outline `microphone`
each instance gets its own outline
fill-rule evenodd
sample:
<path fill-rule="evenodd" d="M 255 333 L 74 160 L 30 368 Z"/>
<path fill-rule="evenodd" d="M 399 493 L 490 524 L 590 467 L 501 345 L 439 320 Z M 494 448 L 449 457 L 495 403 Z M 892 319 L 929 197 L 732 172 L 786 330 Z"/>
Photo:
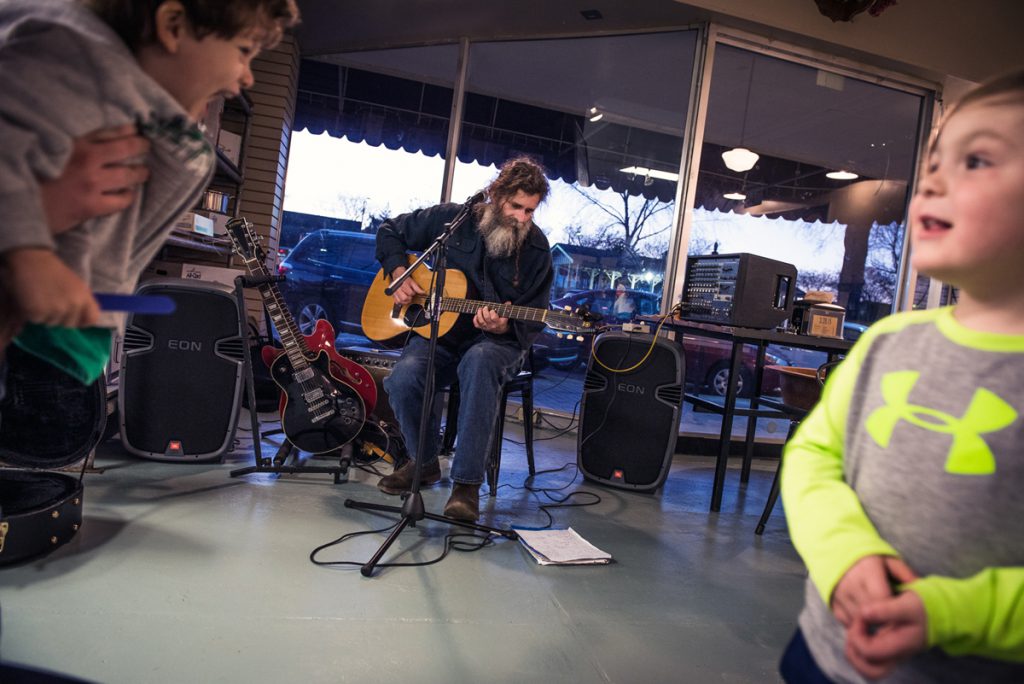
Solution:
<path fill-rule="evenodd" d="M 480 202 L 484 200 L 486 196 L 486 192 L 482 190 L 468 198 L 464 204 L 465 207 L 471 207 Z"/>

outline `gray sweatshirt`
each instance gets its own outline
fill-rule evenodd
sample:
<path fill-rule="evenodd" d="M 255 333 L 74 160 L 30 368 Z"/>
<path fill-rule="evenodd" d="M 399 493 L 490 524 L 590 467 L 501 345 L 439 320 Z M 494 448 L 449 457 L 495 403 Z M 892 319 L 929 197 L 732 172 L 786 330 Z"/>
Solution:
<path fill-rule="evenodd" d="M 7 0 L 0 4 L 0 191 L 0 253 L 19 247 L 50 247 L 97 292 L 132 292 L 139 275 L 163 244 L 178 217 L 197 201 L 212 175 L 214 157 L 212 149 L 178 102 L 142 70 L 126 45 L 105 23 L 80 4 L 61 0 Z M 132 206 L 120 213 L 91 220 L 53 239 L 46 223 L 37 180 L 59 177 L 70 155 L 73 140 L 95 130 L 134 123 L 153 145 L 145 162 L 152 175 Z M 116 326 L 119 319 L 106 314 L 101 324 Z"/>

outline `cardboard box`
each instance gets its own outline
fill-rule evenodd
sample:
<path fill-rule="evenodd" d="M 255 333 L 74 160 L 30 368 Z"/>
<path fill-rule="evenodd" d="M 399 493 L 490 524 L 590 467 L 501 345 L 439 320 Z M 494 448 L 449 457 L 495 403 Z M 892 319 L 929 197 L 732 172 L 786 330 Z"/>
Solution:
<path fill-rule="evenodd" d="M 244 275 L 244 270 L 212 266 L 204 264 L 182 263 L 181 278 L 189 280 L 195 280 L 216 282 L 234 287 L 234 278 L 240 275 Z"/>
<path fill-rule="evenodd" d="M 241 153 L 241 145 L 242 139 L 241 135 L 222 129 L 219 132 L 217 145 L 232 163 L 238 166 Z"/>
<path fill-rule="evenodd" d="M 224 213 L 210 212 L 210 218 L 213 223 L 213 231 L 215 236 L 225 236 L 227 233 L 227 222 L 233 217 Z"/>
<path fill-rule="evenodd" d="M 214 223 L 210 218 L 196 212 L 186 212 L 178 221 L 176 228 L 188 232 L 194 232 L 209 236 L 214 236 Z"/>
<path fill-rule="evenodd" d="M 140 275 L 140 282 L 154 278 L 177 278 L 182 276 L 182 264 L 178 262 L 173 262 L 159 261 L 153 260 Z"/>

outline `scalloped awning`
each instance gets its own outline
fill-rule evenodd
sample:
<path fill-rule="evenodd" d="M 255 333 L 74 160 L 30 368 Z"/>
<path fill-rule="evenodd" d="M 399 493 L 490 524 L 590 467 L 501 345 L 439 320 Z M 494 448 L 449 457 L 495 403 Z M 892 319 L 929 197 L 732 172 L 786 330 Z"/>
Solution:
<path fill-rule="evenodd" d="M 669 135 L 611 123 L 602 125 L 590 124 L 581 116 L 469 92 L 466 98 L 463 127 L 457 155 L 464 164 L 499 165 L 512 156 L 525 153 L 542 162 L 551 178 L 668 202 L 675 198 L 676 182 L 621 173 L 619 169 L 633 166 L 671 171 L 678 167 L 683 139 Z M 303 60 L 300 73 L 294 130 L 307 130 L 377 146 L 432 156 L 443 155 L 447 141 L 452 92 L 449 88 L 312 60 Z"/>

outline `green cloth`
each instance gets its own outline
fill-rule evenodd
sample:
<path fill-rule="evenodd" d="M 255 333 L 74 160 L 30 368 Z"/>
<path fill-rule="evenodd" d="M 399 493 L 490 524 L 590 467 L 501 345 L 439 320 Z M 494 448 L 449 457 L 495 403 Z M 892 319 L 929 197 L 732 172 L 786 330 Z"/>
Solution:
<path fill-rule="evenodd" d="M 45 326 L 31 323 L 26 325 L 13 342 L 24 350 L 62 370 L 86 385 L 90 385 L 102 376 L 110 357 L 112 332 L 109 328 L 92 327 L 88 328 L 70 328 Z"/>

